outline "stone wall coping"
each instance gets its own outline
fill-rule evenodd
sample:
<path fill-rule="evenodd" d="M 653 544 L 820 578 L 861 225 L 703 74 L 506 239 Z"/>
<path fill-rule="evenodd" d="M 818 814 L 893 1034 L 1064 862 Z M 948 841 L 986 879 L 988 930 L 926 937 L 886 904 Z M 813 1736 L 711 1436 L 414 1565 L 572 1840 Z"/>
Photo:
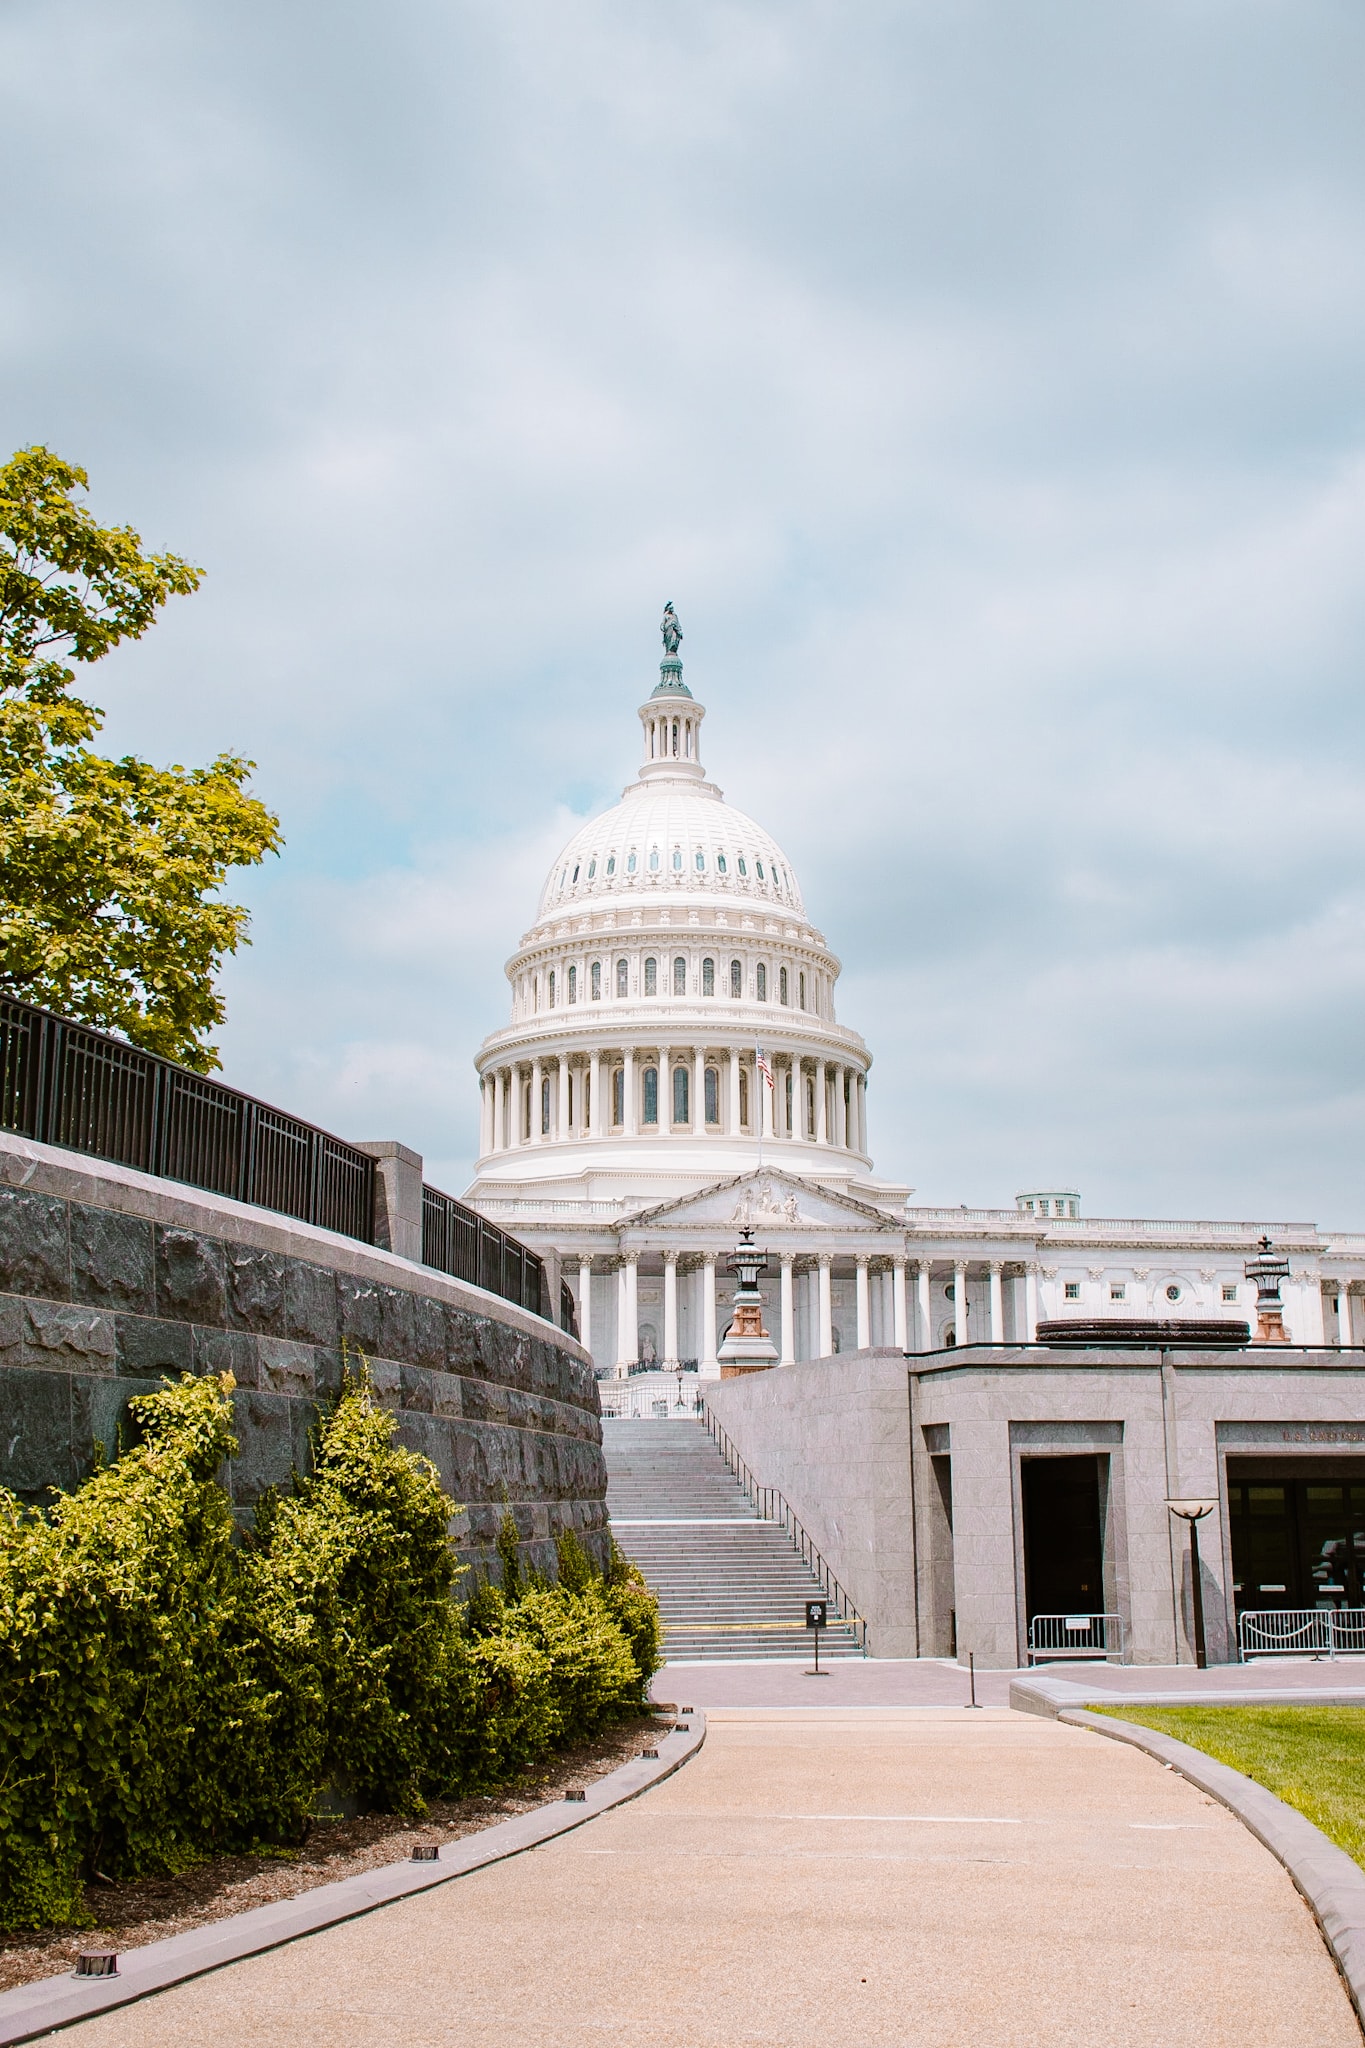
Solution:
<path fill-rule="evenodd" d="M 1008 1370 L 1014 1377 L 1031 1370 L 1085 1372 L 1157 1372 L 1163 1364 L 1182 1371 L 1225 1372 L 1325 1373 L 1334 1376 L 1365 1373 L 1365 1347 L 1250 1345 L 1242 1347 L 1172 1347 L 1065 1344 L 1021 1346 L 1004 1344 L 959 1347 L 943 1351 L 903 1354 L 909 1371 L 920 1378 L 944 1374 Z"/>
<path fill-rule="evenodd" d="M 1055 1681 L 1017 1683 L 1010 1687 L 1010 1706 L 1051 1714 L 1061 1721 L 1134 1746 L 1176 1771 L 1231 1811 L 1282 1864 L 1312 1911 L 1345 1984 L 1359 2020 L 1365 2028 L 1365 1871 L 1309 1820 L 1252 1779 L 1173 1737 L 1074 1705 L 1056 1703 L 1058 1687 L 1093 1700 L 1104 1690 Z M 1307 1694 L 1298 1688 L 1271 1695 L 1252 1687 L 1241 1693 L 1190 1692 L 1113 1697 L 1113 1705 L 1197 1703 L 1208 1705 L 1264 1703 L 1365 1704 L 1365 1688 Z M 1036 1704 L 1023 1697 L 1032 1692 Z"/>
<path fill-rule="evenodd" d="M 560 1347 L 588 1365 L 591 1357 L 574 1338 L 553 1323 L 493 1293 L 383 1249 L 262 1208 L 123 1166 L 0 1131 L 0 1184 L 121 1213 L 304 1260 L 362 1280 L 391 1285 L 488 1316 L 542 1339 L 549 1332 Z"/>
<path fill-rule="evenodd" d="M 436 1863 L 397 1862 L 119 1954 L 118 1977 L 81 1979 L 72 1972 L 0 1993 L 0 2048 L 32 2040 L 204 1974 L 487 1867 L 549 1841 L 646 1792 L 681 1768 L 701 1748 L 707 1730 L 705 1713 L 689 1711 L 687 1729 L 657 1736 L 658 1759 L 637 1758 L 588 1786 L 582 1803 L 560 1799 L 442 1847 Z"/>

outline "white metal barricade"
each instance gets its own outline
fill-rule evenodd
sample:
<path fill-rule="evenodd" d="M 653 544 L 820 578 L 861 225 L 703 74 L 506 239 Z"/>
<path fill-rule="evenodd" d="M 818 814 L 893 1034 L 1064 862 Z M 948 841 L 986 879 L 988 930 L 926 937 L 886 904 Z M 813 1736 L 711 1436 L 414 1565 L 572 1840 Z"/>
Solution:
<path fill-rule="evenodd" d="M 1285 1656 L 1335 1659 L 1339 1655 L 1365 1655 L 1365 1608 L 1335 1608 L 1248 1610 L 1238 1616 L 1238 1642 L 1239 1662 L 1262 1656 Z"/>
<path fill-rule="evenodd" d="M 1035 1615 L 1029 1623 L 1028 1657 L 1030 1665 L 1046 1659 L 1123 1659 L 1122 1618 L 1116 1613 Z"/>

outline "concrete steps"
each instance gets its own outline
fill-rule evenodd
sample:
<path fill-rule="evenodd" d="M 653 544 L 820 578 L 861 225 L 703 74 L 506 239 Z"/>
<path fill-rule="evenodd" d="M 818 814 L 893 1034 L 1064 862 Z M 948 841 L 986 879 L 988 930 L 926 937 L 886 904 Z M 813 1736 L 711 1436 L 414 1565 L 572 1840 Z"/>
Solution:
<path fill-rule="evenodd" d="M 799 1556 L 782 1525 L 761 1520 L 701 1423 L 692 1419 L 604 1419 L 603 1429 L 608 1478 L 608 1508 L 618 1543 L 637 1562 L 660 1601 L 666 1632 L 666 1653 L 671 1661 L 810 1657 L 813 1637 L 804 1625 L 805 1601 L 824 1596 L 820 1583 Z M 821 1659 L 861 1655 L 854 1628 L 831 1614 L 831 1625 L 821 1636 Z"/>

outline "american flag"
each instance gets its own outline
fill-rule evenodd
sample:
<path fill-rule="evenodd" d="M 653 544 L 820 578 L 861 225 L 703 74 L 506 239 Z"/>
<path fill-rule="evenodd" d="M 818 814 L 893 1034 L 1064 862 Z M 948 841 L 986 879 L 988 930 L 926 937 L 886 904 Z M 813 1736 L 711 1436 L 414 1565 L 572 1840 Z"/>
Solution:
<path fill-rule="evenodd" d="M 756 1062 L 758 1070 L 762 1075 L 770 1089 L 774 1089 L 774 1081 L 773 1074 L 763 1049 L 761 1045 L 756 1047 Z"/>

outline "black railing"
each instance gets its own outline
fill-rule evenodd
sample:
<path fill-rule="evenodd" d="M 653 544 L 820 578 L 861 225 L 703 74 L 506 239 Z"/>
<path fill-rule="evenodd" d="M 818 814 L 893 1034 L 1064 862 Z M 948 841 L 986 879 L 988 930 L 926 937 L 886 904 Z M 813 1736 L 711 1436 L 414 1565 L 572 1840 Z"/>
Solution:
<path fill-rule="evenodd" d="M 374 1242 L 375 1161 L 365 1153 L 314 1126 L 121 1040 L 7 997 L 0 1000 L 0 1128 L 276 1211 L 366 1242 Z"/>
<path fill-rule="evenodd" d="M 709 1406 L 704 1405 L 703 1421 L 727 1465 L 755 1507 L 761 1519 L 778 1522 L 786 1531 L 795 1549 L 823 1587 L 827 1597 L 852 1627 L 863 1654 L 867 1655 L 867 1625 L 781 1492 L 759 1481 L 742 1457 Z"/>
<path fill-rule="evenodd" d="M 565 1295 L 572 1314 L 572 1295 L 562 1286 L 558 1317 L 549 1301 L 543 1264 L 538 1256 L 477 1213 L 432 1186 L 422 1186 L 422 1263 L 449 1275 L 481 1287 L 545 1317 L 572 1332 L 573 1322 L 565 1319 Z"/>

